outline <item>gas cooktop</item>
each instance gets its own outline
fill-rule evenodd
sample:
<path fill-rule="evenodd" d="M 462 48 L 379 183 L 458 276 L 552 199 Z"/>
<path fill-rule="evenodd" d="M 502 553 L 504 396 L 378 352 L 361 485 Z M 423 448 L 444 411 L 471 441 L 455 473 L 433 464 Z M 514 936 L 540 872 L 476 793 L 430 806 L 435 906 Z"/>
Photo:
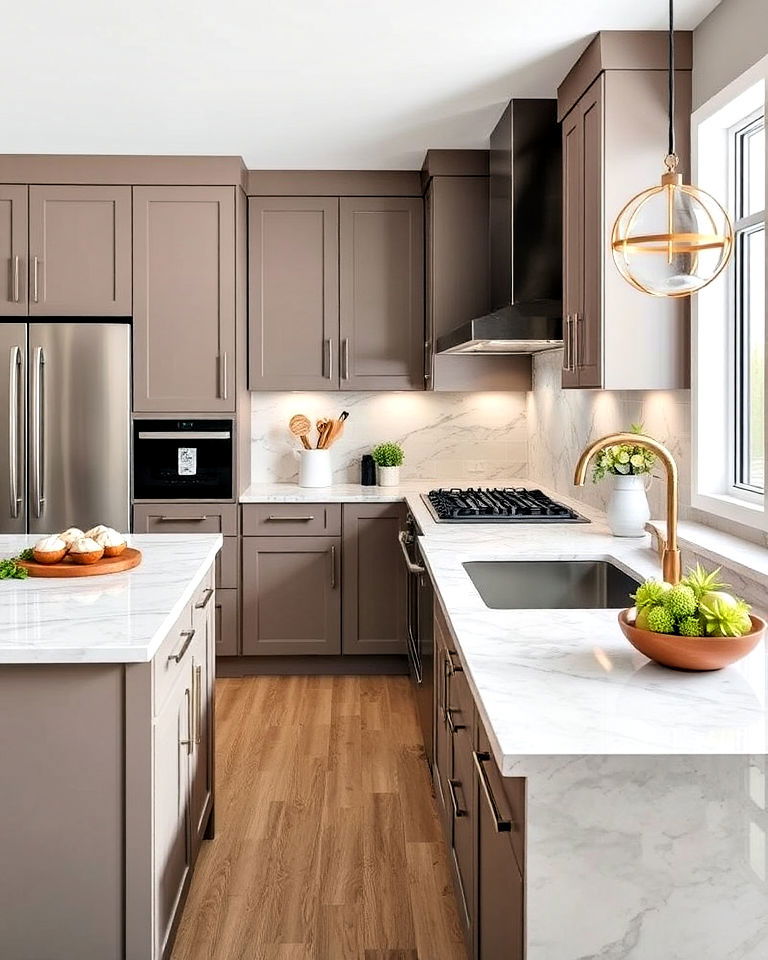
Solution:
<path fill-rule="evenodd" d="M 452 488 L 432 490 L 422 498 L 436 521 L 457 523 L 468 522 L 572 523 L 577 522 L 588 523 L 588 520 L 566 506 L 555 501 L 538 489 L 512 488 Z"/>

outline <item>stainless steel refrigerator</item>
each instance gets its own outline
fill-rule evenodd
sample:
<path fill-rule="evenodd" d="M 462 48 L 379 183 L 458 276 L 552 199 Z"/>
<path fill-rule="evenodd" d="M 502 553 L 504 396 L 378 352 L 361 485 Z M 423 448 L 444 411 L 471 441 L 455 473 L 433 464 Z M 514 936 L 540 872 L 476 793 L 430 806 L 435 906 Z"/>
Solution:
<path fill-rule="evenodd" d="M 51 533 L 74 525 L 85 528 L 102 522 L 121 531 L 129 530 L 130 486 L 130 323 L 79 320 L 46 322 L 0 322 L 0 533 Z"/>

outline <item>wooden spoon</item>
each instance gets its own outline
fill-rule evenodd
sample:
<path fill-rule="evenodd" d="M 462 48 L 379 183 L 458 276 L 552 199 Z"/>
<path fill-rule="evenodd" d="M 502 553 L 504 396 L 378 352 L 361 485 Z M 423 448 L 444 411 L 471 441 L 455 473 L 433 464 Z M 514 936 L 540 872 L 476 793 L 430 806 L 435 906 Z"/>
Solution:
<path fill-rule="evenodd" d="M 331 427 L 327 437 L 325 438 L 324 449 L 328 449 L 336 441 L 343 431 L 344 425 L 344 421 L 340 419 L 335 419 L 331 421 Z"/>
<path fill-rule="evenodd" d="M 299 438 L 304 448 L 308 450 L 312 449 L 308 437 L 309 432 L 311 429 L 311 422 L 306 416 L 298 414 L 291 417 L 289 424 L 289 428 L 292 433 Z"/>
<path fill-rule="evenodd" d="M 321 449 L 321 442 L 324 431 L 328 423 L 328 418 L 319 418 L 316 422 L 316 426 L 318 433 L 318 440 L 316 446 L 317 449 Z"/>
<path fill-rule="evenodd" d="M 334 421 L 329 419 L 326 419 L 319 436 L 317 447 L 319 449 L 327 449 L 327 443 Z"/>

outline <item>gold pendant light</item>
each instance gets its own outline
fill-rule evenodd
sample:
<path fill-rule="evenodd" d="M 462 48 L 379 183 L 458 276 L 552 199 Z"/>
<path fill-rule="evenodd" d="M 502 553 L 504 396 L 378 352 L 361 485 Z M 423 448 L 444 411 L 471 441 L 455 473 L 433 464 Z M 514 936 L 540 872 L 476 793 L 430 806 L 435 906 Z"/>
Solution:
<path fill-rule="evenodd" d="M 639 291 L 658 297 L 687 297 L 709 284 L 726 266 L 733 248 L 733 230 L 728 215 L 719 202 L 698 187 L 685 184 L 677 170 L 679 159 L 675 151 L 674 130 L 675 86 L 673 0 L 669 0 L 669 148 L 660 185 L 649 188 L 631 199 L 617 217 L 612 234 L 612 254 L 617 267 L 624 278 Z"/>

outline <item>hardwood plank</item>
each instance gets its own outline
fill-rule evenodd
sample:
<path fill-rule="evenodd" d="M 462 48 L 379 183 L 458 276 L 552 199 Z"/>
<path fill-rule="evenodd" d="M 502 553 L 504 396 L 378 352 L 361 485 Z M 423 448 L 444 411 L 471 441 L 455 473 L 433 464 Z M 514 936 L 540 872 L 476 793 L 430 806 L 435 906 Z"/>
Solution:
<path fill-rule="evenodd" d="M 448 868 L 421 743 L 418 719 L 408 679 L 400 677 L 264 676 L 217 680 L 217 837 L 202 848 L 172 955 L 173 960 L 466 960 Z"/>

